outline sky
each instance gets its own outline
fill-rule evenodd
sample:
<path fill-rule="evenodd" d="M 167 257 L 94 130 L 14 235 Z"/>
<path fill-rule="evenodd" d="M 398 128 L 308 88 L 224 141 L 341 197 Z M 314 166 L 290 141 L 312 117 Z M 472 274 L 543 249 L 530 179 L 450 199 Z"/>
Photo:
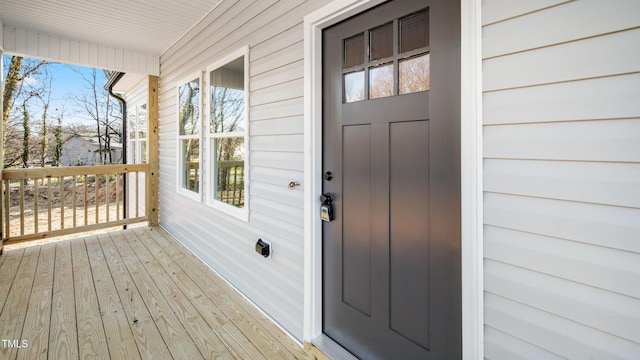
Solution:
<path fill-rule="evenodd" d="M 72 96 L 82 97 L 85 94 L 89 95 L 89 84 L 83 80 L 82 76 L 91 78 L 92 68 L 80 66 L 56 63 L 51 63 L 45 67 L 51 76 L 51 96 L 49 110 L 49 117 L 53 120 L 64 108 L 63 124 L 84 124 L 93 125 L 96 123 L 76 103 Z M 32 116 L 32 118 L 40 118 L 42 113 L 42 101 L 34 100 L 29 103 Z M 3 55 L 3 74 L 5 79 L 11 59 L 11 55 Z M 97 70 L 97 82 L 100 89 L 106 83 L 106 79 L 101 69 Z M 41 80 L 37 78 L 44 78 L 42 73 L 29 81 L 36 82 Z"/>

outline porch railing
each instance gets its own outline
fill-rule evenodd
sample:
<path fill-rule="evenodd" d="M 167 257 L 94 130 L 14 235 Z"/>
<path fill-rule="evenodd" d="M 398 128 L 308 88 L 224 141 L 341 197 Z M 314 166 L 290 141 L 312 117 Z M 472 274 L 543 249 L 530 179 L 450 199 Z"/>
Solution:
<path fill-rule="evenodd" d="M 218 195 L 217 200 L 239 207 L 244 207 L 244 161 L 222 161 L 219 163 L 218 176 Z"/>
<path fill-rule="evenodd" d="M 147 185 L 136 175 L 149 172 L 149 164 L 121 165 L 89 166 L 50 168 L 18 169 L 7 169 L 2 171 L 3 238 L 7 244 L 114 227 L 148 221 L 147 207 L 142 206 L 144 212 L 140 214 L 140 193 L 145 194 L 140 188 Z M 127 178 L 129 189 L 125 197 L 124 186 L 124 178 Z"/>

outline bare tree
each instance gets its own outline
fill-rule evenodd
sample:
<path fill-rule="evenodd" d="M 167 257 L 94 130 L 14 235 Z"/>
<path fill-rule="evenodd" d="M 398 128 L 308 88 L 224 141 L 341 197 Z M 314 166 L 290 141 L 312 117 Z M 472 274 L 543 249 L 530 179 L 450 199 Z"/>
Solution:
<path fill-rule="evenodd" d="M 30 117 L 28 107 L 28 102 L 31 97 L 28 97 L 23 103 L 23 141 L 22 146 L 23 146 L 21 159 L 23 168 L 28 168 L 30 149 L 29 143 L 30 141 Z"/>
<path fill-rule="evenodd" d="M 64 109 L 61 114 L 57 118 L 57 125 L 54 131 L 55 143 L 54 154 L 53 159 L 54 157 L 54 166 L 60 166 L 61 164 L 62 152 L 64 139 L 63 138 L 63 128 L 62 126 Z"/>
<path fill-rule="evenodd" d="M 25 59 L 19 56 L 12 56 L 7 74 L 3 96 L 3 123 L 5 128 L 3 145 L 5 152 L 5 167 L 14 166 L 22 162 L 25 167 L 23 157 L 28 160 L 29 156 L 25 151 L 31 151 L 30 141 L 30 117 L 28 103 L 31 98 L 40 94 L 44 93 L 42 84 L 34 80 L 39 73 L 40 68 L 49 63 L 45 61 L 30 59 Z M 24 129 L 29 128 L 29 131 L 25 134 Z M 16 103 L 23 104 L 20 106 L 15 106 Z"/>
<path fill-rule="evenodd" d="M 46 101 L 43 94 L 39 94 L 38 98 L 39 97 L 43 104 L 42 124 L 42 128 L 40 146 L 40 166 L 44 167 L 46 162 L 46 158 L 48 153 L 48 130 L 47 119 L 48 113 L 51 97 L 51 79 L 49 76 L 49 90 L 46 96 Z"/>
<path fill-rule="evenodd" d="M 111 150 L 111 146 L 114 136 L 118 136 L 118 140 L 122 139 L 121 123 L 122 115 L 114 115 L 113 109 L 118 107 L 111 100 L 107 91 L 102 88 L 98 83 L 98 69 L 93 69 L 88 77 L 74 69 L 81 77 L 88 92 L 82 95 L 72 95 L 73 98 L 77 105 L 83 109 L 83 113 L 87 115 L 95 122 L 96 126 L 95 130 L 98 138 L 98 152 L 101 164 L 112 163 Z M 103 70 L 106 77 L 110 76 L 111 72 Z"/>
<path fill-rule="evenodd" d="M 199 100 L 200 88 L 198 82 L 190 82 L 179 87 L 179 105 L 180 103 L 179 115 L 180 135 L 185 136 L 191 136 L 191 137 L 180 140 L 183 152 L 184 170 L 184 181 L 187 188 L 196 192 L 199 186 L 198 181 L 200 143 L 198 138 L 192 136 L 200 132 L 199 108 Z"/>

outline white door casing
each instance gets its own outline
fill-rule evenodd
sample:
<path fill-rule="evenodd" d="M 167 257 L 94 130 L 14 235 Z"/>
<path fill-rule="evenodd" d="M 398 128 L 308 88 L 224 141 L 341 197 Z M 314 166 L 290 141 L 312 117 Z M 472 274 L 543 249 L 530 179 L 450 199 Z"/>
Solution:
<path fill-rule="evenodd" d="M 481 79 L 481 0 L 461 0 L 461 188 L 461 212 L 462 234 L 461 244 L 462 284 L 462 339 L 463 359 L 481 359 L 483 355 L 483 327 L 482 210 L 482 147 L 481 128 L 482 124 Z M 304 17 L 304 159 L 305 183 L 304 208 L 305 215 L 304 226 L 304 316 L 303 333 L 304 341 L 312 342 L 322 337 L 322 237 L 319 199 L 322 188 L 322 30 L 330 26 L 384 2 L 384 0 L 337 0 Z"/>

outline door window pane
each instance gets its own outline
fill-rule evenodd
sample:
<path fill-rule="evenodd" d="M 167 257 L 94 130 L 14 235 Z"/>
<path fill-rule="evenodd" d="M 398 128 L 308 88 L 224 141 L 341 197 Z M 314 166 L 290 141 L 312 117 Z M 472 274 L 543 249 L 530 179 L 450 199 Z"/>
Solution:
<path fill-rule="evenodd" d="M 210 72 L 210 106 L 211 116 L 210 133 L 238 132 L 244 131 L 246 126 L 245 107 L 245 96 L 244 85 L 245 81 L 244 66 L 244 56 L 243 56 L 215 70 Z"/>
<path fill-rule="evenodd" d="M 370 69 L 369 82 L 369 98 L 372 99 L 391 96 L 393 95 L 394 74 L 393 69 L 393 63 L 380 66 Z"/>
<path fill-rule="evenodd" d="M 429 45 L 428 41 L 429 35 L 429 25 L 428 10 L 423 10 L 421 12 L 411 15 L 400 20 L 400 51 L 401 53 L 425 47 Z"/>
<path fill-rule="evenodd" d="M 370 60 L 373 61 L 384 58 L 389 57 L 393 55 L 393 25 L 392 23 L 377 28 L 370 31 L 370 47 L 371 49 Z"/>
<path fill-rule="evenodd" d="M 183 172 L 182 177 L 182 188 L 195 192 L 199 192 L 199 140 L 197 139 L 187 139 L 185 140 L 181 140 L 182 144 L 182 168 Z"/>
<path fill-rule="evenodd" d="M 399 93 L 404 94 L 429 90 L 430 86 L 430 69 L 429 54 L 425 54 L 423 55 L 399 61 Z"/>
<path fill-rule="evenodd" d="M 179 87 L 179 119 L 180 135 L 192 135 L 199 134 L 200 124 L 200 114 L 199 110 L 200 98 L 200 90 L 199 79 L 195 79 Z"/>
<path fill-rule="evenodd" d="M 364 38 L 364 34 L 362 33 L 357 35 L 350 38 L 344 40 L 344 67 L 348 68 L 361 65 L 365 62 Z"/>
<path fill-rule="evenodd" d="M 230 137 L 226 138 L 216 138 L 213 140 L 214 158 L 214 199 L 239 208 L 244 208 L 244 186 L 245 180 L 244 171 L 245 157 L 243 137 Z"/>
<path fill-rule="evenodd" d="M 344 101 L 347 103 L 364 100 L 364 71 L 359 71 L 357 72 L 349 73 L 344 75 Z"/>

